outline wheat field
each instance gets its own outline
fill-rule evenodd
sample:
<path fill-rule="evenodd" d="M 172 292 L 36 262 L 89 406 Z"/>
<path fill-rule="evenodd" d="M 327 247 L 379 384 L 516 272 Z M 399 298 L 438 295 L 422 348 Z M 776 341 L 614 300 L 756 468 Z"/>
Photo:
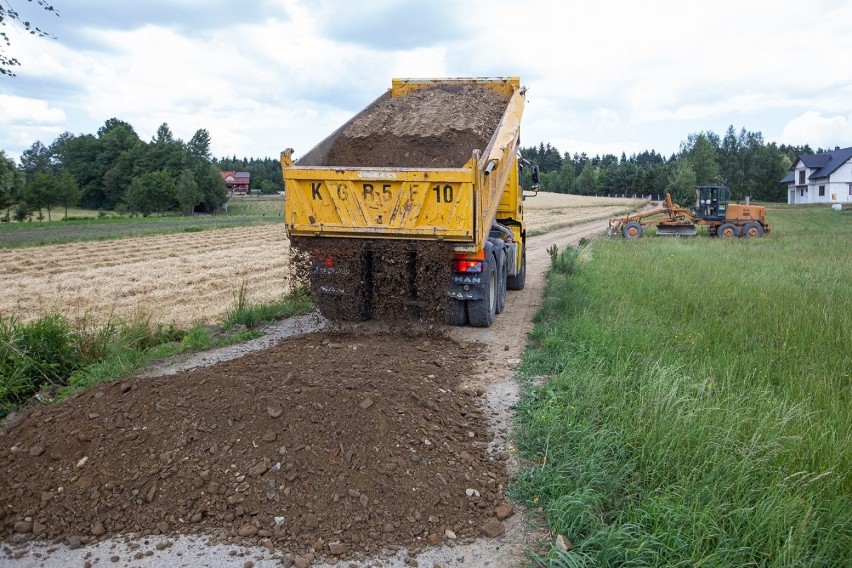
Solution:
<path fill-rule="evenodd" d="M 126 321 L 143 318 L 184 328 L 197 324 L 209 324 L 221 321 L 228 310 L 234 306 L 239 289 L 244 286 L 247 301 L 258 302 L 276 301 L 291 288 L 290 247 L 283 224 L 256 226 L 14 249 L 0 249 L 0 318 L 13 316 L 25 322 L 49 313 L 61 314 L 73 320 L 88 316 L 101 323 L 114 316 Z M 613 215 L 639 203 L 635 200 L 590 198 L 542 192 L 525 201 L 528 231 L 541 233 L 559 227 Z"/>
<path fill-rule="evenodd" d="M 48 313 L 59 313 L 73 319 L 87 315 L 103 322 L 113 316 L 127 320 L 144 318 L 185 328 L 197 323 L 218 322 L 235 302 L 235 296 L 243 284 L 249 301 L 266 301 L 279 298 L 290 286 L 289 261 L 289 242 L 283 225 L 265 225 L 207 231 L 48 246 L 33 248 L 0 250 L 0 288 L 5 292 L 0 298 L 0 315 L 7 317 L 14 315 L 24 322 Z"/>

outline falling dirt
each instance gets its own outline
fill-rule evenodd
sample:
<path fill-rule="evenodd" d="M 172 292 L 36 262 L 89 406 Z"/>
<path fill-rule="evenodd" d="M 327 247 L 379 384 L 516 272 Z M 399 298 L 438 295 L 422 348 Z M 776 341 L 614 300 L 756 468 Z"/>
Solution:
<path fill-rule="evenodd" d="M 507 105 L 508 99 L 487 89 L 468 86 L 447 86 L 419 90 L 403 97 L 391 97 L 380 99 L 345 127 L 331 147 L 325 165 L 354 167 L 458 168 L 470 159 L 474 149 L 484 150 L 492 136 Z"/>
<path fill-rule="evenodd" d="M 451 274 L 450 253 L 442 243 L 427 243 L 335 238 L 295 238 L 292 243 L 293 258 L 290 262 L 301 267 L 297 271 L 299 278 L 307 280 L 321 312 L 329 319 L 339 321 L 360 321 L 371 319 L 393 323 L 405 328 L 413 322 L 430 323 L 444 323 L 443 309 L 446 299 L 445 288 Z"/>

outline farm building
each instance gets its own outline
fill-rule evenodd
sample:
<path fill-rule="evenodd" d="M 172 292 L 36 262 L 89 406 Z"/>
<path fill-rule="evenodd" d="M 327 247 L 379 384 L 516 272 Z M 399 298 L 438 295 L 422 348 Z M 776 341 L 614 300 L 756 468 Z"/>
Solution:
<path fill-rule="evenodd" d="M 826 203 L 852 203 L 852 147 L 842 149 L 838 147 L 833 151 L 818 154 L 798 155 L 790 167 L 790 173 L 779 182 L 788 185 L 788 204 Z"/>
<path fill-rule="evenodd" d="M 250 191 L 250 172 L 226 171 L 222 171 L 221 174 L 226 184 L 229 195 L 235 195 L 248 194 Z"/>

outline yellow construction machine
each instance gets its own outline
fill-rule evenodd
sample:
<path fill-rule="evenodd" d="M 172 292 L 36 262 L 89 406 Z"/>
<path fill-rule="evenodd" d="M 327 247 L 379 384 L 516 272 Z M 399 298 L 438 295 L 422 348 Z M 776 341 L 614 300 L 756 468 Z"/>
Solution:
<path fill-rule="evenodd" d="M 666 194 L 664 202 L 661 207 L 646 211 L 641 211 L 609 219 L 609 235 L 620 234 L 629 239 L 635 239 L 643 236 L 645 228 L 656 227 L 657 236 L 691 236 L 697 234 L 698 226 L 707 226 L 709 236 L 717 236 L 725 238 L 738 237 L 760 237 L 770 231 L 770 226 L 766 221 L 766 207 L 749 204 L 730 203 L 730 191 L 726 186 L 696 186 L 696 203 L 692 210 L 673 203 L 670 194 Z"/>

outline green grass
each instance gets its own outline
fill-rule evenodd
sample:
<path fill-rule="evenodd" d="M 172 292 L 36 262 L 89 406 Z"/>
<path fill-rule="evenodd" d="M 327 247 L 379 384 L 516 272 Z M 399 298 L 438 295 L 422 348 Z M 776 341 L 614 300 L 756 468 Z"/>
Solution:
<path fill-rule="evenodd" d="M 283 217 L 284 205 L 283 197 L 279 196 L 265 196 L 234 197 L 228 203 L 228 215 L 234 215 L 257 216 L 266 217 Z"/>
<path fill-rule="evenodd" d="M 682 239 L 600 240 L 581 254 L 570 252 L 557 257 L 520 374 L 527 382 L 516 420 L 516 444 L 529 465 L 514 485 L 515 496 L 540 513 L 554 535 L 565 534 L 575 546 L 572 552 L 551 551 L 536 563 L 559 566 L 849 566 L 852 543 L 852 298 L 848 291 L 852 276 L 852 214 L 822 208 L 780 209 L 771 213 L 772 232 L 762 239 L 724 241 L 705 237 Z"/>
<path fill-rule="evenodd" d="M 255 208 L 244 207 L 245 213 L 228 212 L 215 215 L 195 215 L 186 217 L 174 215 L 129 218 L 118 216 L 96 217 L 76 217 L 67 221 L 60 220 L 26 223 L 0 223 L 0 247 L 11 248 L 29 247 L 85 241 L 104 240 L 185 232 L 197 232 L 205 230 L 275 223 L 280 222 L 283 218 L 263 211 L 264 207 L 270 207 L 267 202 L 259 202 Z"/>
<path fill-rule="evenodd" d="M 303 289 L 274 302 L 251 304 L 245 301 L 245 292 L 242 288 L 237 307 L 231 310 L 221 328 L 197 326 L 185 331 L 144 320 L 125 322 L 115 319 L 99 325 L 87 318 L 73 323 L 57 315 L 49 315 L 25 324 L 13 320 L 0 320 L 0 420 L 10 412 L 35 403 L 63 399 L 74 393 L 130 375 L 150 362 L 250 340 L 260 335 L 259 325 L 287 317 L 309 313 L 314 305 Z M 235 329 L 238 323 L 243 328 Z"/>
<path fill-rule="evenodd" d="M 246 297 L 246 287 L 244 283 L 238 291 L 234 307 L 228 311 L 223 322 L 224 330 L 230 330 L 238 326 L 242 326 L 246 328 L 252 328 L 262 323 L 274 321 L 295 315 L 307 313 L 312 309 L 313 303 L 310 296 L 305 288 L 298 288 L 290 294 L 278 301 L 258 303 L 249 302 Z"/>

